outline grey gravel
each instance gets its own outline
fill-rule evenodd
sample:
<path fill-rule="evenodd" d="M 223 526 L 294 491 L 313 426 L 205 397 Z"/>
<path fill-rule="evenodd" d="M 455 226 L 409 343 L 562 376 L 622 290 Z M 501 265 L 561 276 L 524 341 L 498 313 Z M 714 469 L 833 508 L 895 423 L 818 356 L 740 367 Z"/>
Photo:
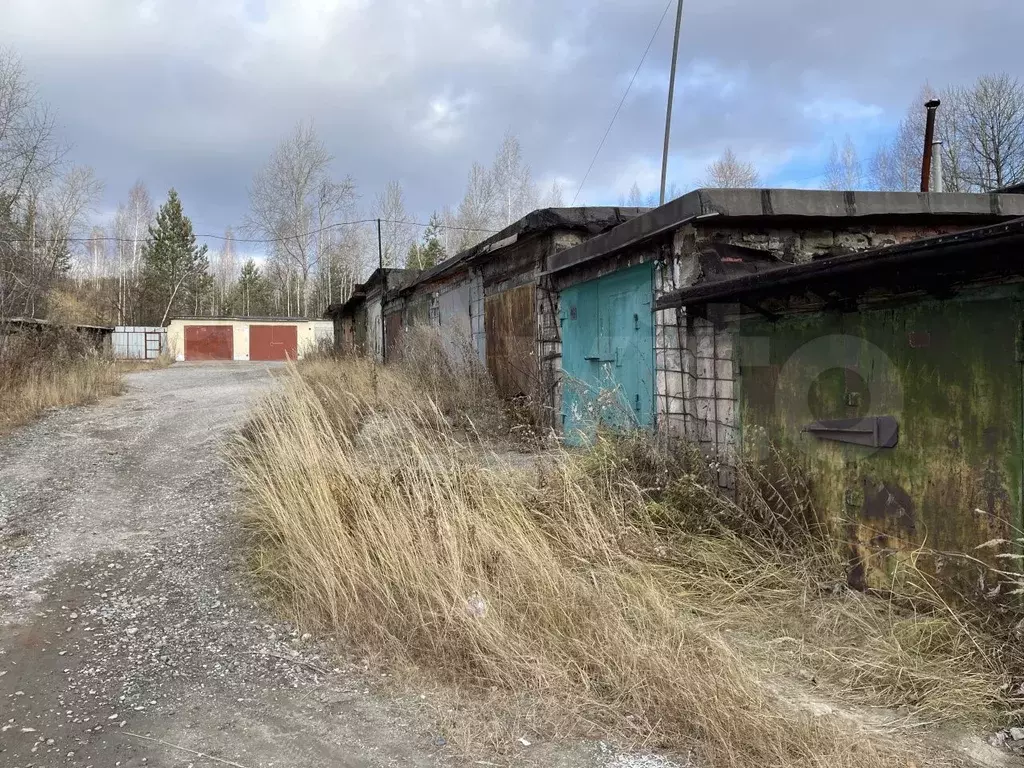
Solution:
<path fill-rule="evenodd" d="M 241 424 L 250 401 L 274 382 L 268 366 L 205 363 L 131 375 L 129 393 L 96 406 L 51 412 L 37 423 L 0 440 L 0 766 L 186 766 L 204 759 L 126 734 L 130 732 L 252 766 L 385 765 L 434 765 L 444 761 L 415 711 L 400 700 L 380 700 L 362 666 L 326 649 L 329 641 L 278 621 L 255 595 L 232 511 L 238 496 L 222 458 L 225 441 Z"/>
<path fill-rule="evenodd" d="M 250 768 L 286 768 L 477 765 L 476 760 L 459 760 L 437 729 L 429 698 L 415 692 L 401 695 L 363 659 L 346 658 L 338 640 L 279 621 L 256 594 L 235 514 L 241 497 L 223 460 L 225 444 L 243 422 L 249 405 L 276 381 L 270 364 L 187 364 L 130 375 L 128 393 L 93 406 L 52 411 L 36 423 L 0 439 L 0 768 L 41 768 L 46 766 L 194 768 L 220 764 L 200 755 L 211 755 Z M 672 768 L 674 764 L 656 756 L 622 756 L 604 743 L 538 744 L 532 737 L 485 764 L 566 767 Z"/>

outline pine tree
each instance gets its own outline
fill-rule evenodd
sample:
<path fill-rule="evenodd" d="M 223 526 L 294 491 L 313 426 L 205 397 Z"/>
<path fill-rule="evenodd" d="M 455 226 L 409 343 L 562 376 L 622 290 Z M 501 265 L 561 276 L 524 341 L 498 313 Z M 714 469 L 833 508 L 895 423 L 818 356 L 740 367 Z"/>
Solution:
<path fill-rule="evenodd" d="M 418 261 L 420 269 L 425 269 L 436 265 L 445 260 L 447 255 L 441 241 L 441 235 L 442 223 L 440 215 L 435 211 L 431 216 L 422 238 L 423 243 L 418 250 Z"/>
<path fill-rule="evenodd" d="M 148 289 L 163 309 L 160 324 L 165 325 L 172 308 L 185 306 L 188 299 L 195 300 L 195 296 L 190 295 L 189 288 L 202 286 L 207 282 L 204 278 L 208 273 L 207 246 L 197 246 L 190 219 L 183 214 L 181 202 L 173 187 L 169 192 L 167 201 L 159 210 L 155 224 L 149 227 L 149 241 L 145 247 L 142 255 Z"/>
<path fill-rule="evenodd" d="M 421 270 L 425 268 L 421 265 L 420 246 L 415 242 L 410 245 L 409 251 L 406 256 L 405 264 L 405 268 Z"/>
<path fill-rule="evenodd" d="M 268 293 L 268 286 L 265 278 L 253 259 L 248 259 L 243 266 L 236 286 L 237 296 L 237 303 L 241 315 L 248 317 L 255 312 L 258 314 L 266 311 L 266 301 Z"/>
<path fill-rule="evenodd" d="M 441 240 L 441 234 L 444 226 L 440 215 L 435 211 L 431 216 L 422 238 L 422 244 L 413 243 L 409 250 L 406 261 L 406 268 L 423 270 L 428 269 L 443 261 L 446 257 L 446 252 Z"/>

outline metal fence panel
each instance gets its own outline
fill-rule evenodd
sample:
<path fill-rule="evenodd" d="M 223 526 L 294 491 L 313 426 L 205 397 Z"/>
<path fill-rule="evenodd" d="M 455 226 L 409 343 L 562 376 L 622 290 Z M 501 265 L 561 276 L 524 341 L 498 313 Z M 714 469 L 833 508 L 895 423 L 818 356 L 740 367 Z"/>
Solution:
<path fill-rule="evenodd" d="M 156 359 L 163 352 L 167 350 L 167 338 L 166 329 L 159 327 L 133 326 L 116 326 L 112 338 L 112 348 L 114 357 L 121 359 L 141 359 L 145 360 Z"/>

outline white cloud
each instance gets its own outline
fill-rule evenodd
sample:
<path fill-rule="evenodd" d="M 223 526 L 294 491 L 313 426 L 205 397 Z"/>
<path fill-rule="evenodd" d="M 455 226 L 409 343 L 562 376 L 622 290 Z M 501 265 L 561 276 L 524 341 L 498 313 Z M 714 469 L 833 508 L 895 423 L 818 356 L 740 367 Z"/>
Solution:
<path fill-rule="evenodd" d="M 467 110 L 473 102 L 472 94 L 465 93 L 453 98 L 447 91 L 432 98 L 426 108 L 426 114 L 414 123 L 414 129 L 428 145 L 448 145 L 462 138 L 467 128 L 466 117 Z"/>
<path fill-rule="evenodd" d="M 820 122 L 836 123 L 873 120 L 881 116 L 884 110 L 879 105 L 860 102 L 850 98 L 838 97 L 836 98 L 819 98 L 802 106 L 802 114 L 808 119 Z"/>
<path fill-rule="evenodd" d="M 568 178 L 566 199 L 572 198 L 664 7 L 664 0 L 608 0 L 582 5 L 566 0 L 181 0 L 3 0 L 0 44 L 13 46 L 55 109 L 76 161 L 92 165 L 107 182 L 109 208 L 141 176 L 159 198 L 171 184 L 179 188 L 200 231 L 216 232 L 240 220 L 247 204 L 246 185 L 278 140 L 299 120 L 313 118 L 336 159 L 336 172 L 354 174 L 365 202 L 390 178 L 403 178 L 411 210 L 423 213 L 457 201 L 472 160 L 489 161 L 505 130 L 516 131 L 537 179 Z M 879 135 L 906 107 L 926 78 L 938 87 L 992 71 L 1016 71 L 1017 30 L 1024 24 L 1024 6 L 1017 0 L 990 0 L 986 14 L 951 0 L 864 0 L 859 5 L 783 0 L 782 7 L 759 0 L 731 0 L 686 8 L 669 179 L 688 186 L 726 145 L 758 164 L 764 174 L 816 149 L 836 134 Z M 647 191 L 658 186 L 671 29 L 666 21 L 581 195 L 581 200 L 613 202 L 636 181 Z M 922 28 L 919 13 L 928 8 L 930 23 Z"/>

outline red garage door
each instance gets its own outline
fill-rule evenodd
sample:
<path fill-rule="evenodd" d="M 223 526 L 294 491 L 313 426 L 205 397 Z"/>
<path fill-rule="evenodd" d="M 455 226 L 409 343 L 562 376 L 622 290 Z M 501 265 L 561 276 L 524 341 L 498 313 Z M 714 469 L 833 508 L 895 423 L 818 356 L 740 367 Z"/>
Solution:
<path fill-rule="evenodd" d="M 249 341 L 250 347 L 250 361 L 281 361 L 290 359 L 294 360 L 297 356 L 297 325 L 250 325 Z"/>
<path fill-rule="evenodd" d="M 218 326 L 188 325 L 185 328 L 185 361 L 220 360 L 233 360 L 233 328 L 229 326 Z"/>

